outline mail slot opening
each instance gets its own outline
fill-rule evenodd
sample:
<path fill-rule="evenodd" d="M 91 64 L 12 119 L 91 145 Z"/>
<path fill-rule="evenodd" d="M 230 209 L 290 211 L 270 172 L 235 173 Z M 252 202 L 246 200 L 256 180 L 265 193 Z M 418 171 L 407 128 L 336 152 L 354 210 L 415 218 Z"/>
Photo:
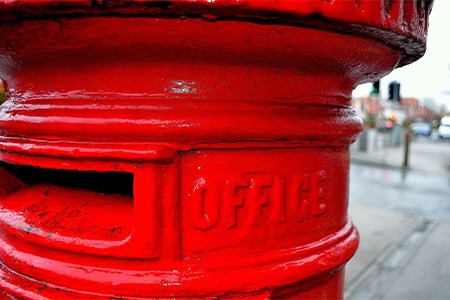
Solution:
<path fill-rule="evenodd" d="M 101 172 L 91 171 L 47 169 L 28 166 L 20 166 L 1 162 L 0 167 L 16 178 L 20 180 L 26 185 L 37 185 L 42 184 L 55 185 L 61 187 L 73 188 L 101 193 L 106 195 L 117 194 L 130 197 L 133 197 L 133 174 L 126 172 Z"/>
<path fill-rule="evenodd" d="M 0 192 L 0 227 L 12 235 L 20 235 L 26 233 L 22 238 L 39 244 L 56 243 L 61 247 L 69 249 L 75 243 L 95 248 L 95 241 L 123 241 L 130 235 L 133 222 L 134 207 L 133 188 L 133 173 L 121 172 L 103 172 L 72 170 L 58 170 L 15 165 L 2 162 L 0 166 L 0 183 L 9 182 Z"/>

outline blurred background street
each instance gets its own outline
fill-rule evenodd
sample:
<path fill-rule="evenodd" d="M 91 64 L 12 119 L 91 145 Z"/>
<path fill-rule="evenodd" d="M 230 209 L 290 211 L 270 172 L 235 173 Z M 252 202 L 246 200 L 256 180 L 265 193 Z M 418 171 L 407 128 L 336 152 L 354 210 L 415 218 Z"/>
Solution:
<path fill-rule="evenodd" d="M 428 136 L 412 136 L 409 148 L 408 167 L 403 168 L 405 151 L 404 137 L 406 131 L 401 129 L 399 143 L 392 143 L 393 133 L 370 129 L 351 147 L 350 202 L 349 213 L 359 230 L 361 238 L 359 250 L 346 267 L 346 299 L 450 299 L 450 140 L 442 140 L 437 137 L 435 128 Z"/>

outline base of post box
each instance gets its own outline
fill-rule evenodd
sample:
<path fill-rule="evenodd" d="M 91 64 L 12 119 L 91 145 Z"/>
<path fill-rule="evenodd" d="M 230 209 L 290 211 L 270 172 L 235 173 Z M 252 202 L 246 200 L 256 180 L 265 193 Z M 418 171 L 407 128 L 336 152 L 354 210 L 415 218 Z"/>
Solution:
<path fill-rule="evenodd" d="M 264 299 L 328 298 L 343 294 L 343 286 L 344 274 L 343 269 L 336 267 L 343 261 L 350 259 L 349 248 L 356 249 L 357 245 L 357 233 L 353 228 L 340 242 L 327 249 L 321 249 L 321 254 L 289 261 L 278 261 L 274 263 L 268 263 L 264 266 L 244 267 L 237 269 L 208 270 L 199 265 L 185 264 L 178 269 L 140 272 L 136 271 L 121 271 L 78 264 L 66 264 L 60 261 L 35 258 L 36 265 L 25 266 L 23 259 L 34 259 L 33 255 L 26 255 L 18 249 L 11 259 L 24 265 L 19 269 L 28 268 L 34 272 L 39 272 L 42 280 L 34 279 L 11 270 L 3 264 L 0 265 L 0 276 L 2 280 L 0 287 L 0 291 L 16 298 L 44 298 L 48 299 L 63 298 L 112 298 L 117 297 L 122 299 L 131 298 L 188 298 L 211 297 L 225 299 L 243 298 Z M 51 265 L 60 267 L 61 274 L 50 274 L 56 271 L 45 270 L 45 266 Z M 128 282 L 114 282 L 110 281 L 112 277 L 127 277 Z M 57 276 L 60 283 L 66 283 L 73 288 L 55 285 L 51 283 Z M 2 248 L 7 251 L 13 251 L 11 246 L 2 241 Z M 71 277 L 80 270 L 86 274 L 83 278 Z M 80 281 L 79 285 L 74 288 L 72 280 Z M 131 277 L 139 277 L 146 276 L 134 281 Z M 311 278 L 300 280 L 299 278 L 308 276 Z M 245 288 L 250 290 L 240 290 L 239 286 Z M 73 269 L 73 273 L 64 273 Z M 128 291 L 127 286 L 133 286 Z M 325 268 L 324 262 L 329 263 Z M 95 277 L 96 281 L 89 281 Z M 333 266 L 329 262 L 334 262 Z"/>

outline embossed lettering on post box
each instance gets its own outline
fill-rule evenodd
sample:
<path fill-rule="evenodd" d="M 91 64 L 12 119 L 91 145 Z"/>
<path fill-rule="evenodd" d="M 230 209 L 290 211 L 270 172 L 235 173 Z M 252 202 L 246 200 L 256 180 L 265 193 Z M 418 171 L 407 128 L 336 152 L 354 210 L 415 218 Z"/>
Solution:
<path fill-rule="evenodd" d="M 312 236 L 306 232 L 313 226 L 322 226 L 324 236 L 335 226 L 342 226 L 345 220 L 334 218 L 339 210 L 337 202 L 346 207 L 346 194 L 332 189 L 333 184 L 341 184 L 346 175 L 347 157 L 343 149 L 324 148 L 321 152 L 325 154 L 315 161 L 307 158 L 307 154 L 304 149 L 274 150 L 270 160 L 265 159 L 261 150 L 232 151 L 208 150 L 185 154 L 182 160 L 182 227 L 184 250 L 195 252 L 210 250 L 210 246 L 219 244 L 230 252 L 235 247 L 249 246 L 247 251 L 256 251 L 251 247 L 263 240 L 274 248 L 296 246 L 307 242 Z M 206 242 L 222 236 L 222 241 L 211 243 Z M 189 169 L 184 169 L 184 165 L 195 166 Z M 285 239 L 286 234 L 293 239 Z M 283 240 L 278 241 L 282 236 Z"/>
<path fill-rule="evenodd" d="M 322 184 L 326 178 L 326 172 L 321 170 L 311 174 L 307 173 L 286 178 L 278 175 L 272 176 L 266 173 L 244 173 L 237 180 L 229 179 L 220 183 L 209 181 L 203 177 L 196 180 L 190 194 L 188 207 L 190 219 L 193 225 L 200 230 L 207 230 L 213 228 L 221 220 L 226 229 L 237 226 L 237 216 L 239 209 L 246 206 L 249 212 L 247 218 L 242 225 L 249 228 L 260 225 L 263 221 L 262 209 L 270 209 L 269 222 L 284 223 L 287 218 L 293 218 L 299 222 L 303 222 L 307 217 L 318 217 L 325 213 L 326 206 L 323 202 L 323 191 Z"/>

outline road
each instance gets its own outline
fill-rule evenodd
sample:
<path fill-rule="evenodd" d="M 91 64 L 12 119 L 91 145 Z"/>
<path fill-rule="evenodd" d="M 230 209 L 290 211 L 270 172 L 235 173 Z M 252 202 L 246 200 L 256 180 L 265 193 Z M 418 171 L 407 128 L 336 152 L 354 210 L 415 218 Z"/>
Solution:
<path fill-rule="evenodd" d="M 438 175 L 411 170 L 407 171 L 399 169 L 381 167 L 352 163 L 350 171 L 350 201 L 400 212 L 435 220 L 450 221 L 450 172 L 448 176 Z"/>

